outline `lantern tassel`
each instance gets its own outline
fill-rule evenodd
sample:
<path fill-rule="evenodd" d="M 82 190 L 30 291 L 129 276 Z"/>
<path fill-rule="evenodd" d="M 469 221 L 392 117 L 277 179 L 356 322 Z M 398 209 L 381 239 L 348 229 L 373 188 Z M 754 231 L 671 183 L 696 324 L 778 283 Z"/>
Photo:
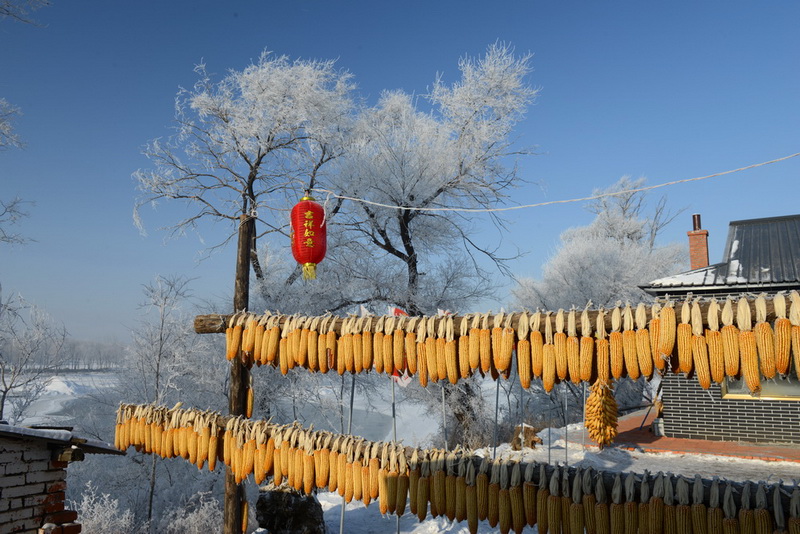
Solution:
<path fill-rule="evenodd" d="M 303 263 L 303 280 L 316 280 L 316 263 Z"/>

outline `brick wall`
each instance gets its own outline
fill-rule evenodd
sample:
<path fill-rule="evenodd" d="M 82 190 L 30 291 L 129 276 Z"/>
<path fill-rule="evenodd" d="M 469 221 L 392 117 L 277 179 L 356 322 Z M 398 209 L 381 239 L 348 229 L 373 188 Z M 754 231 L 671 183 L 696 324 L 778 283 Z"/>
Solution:
<path fill-rule="evenodd" d="M 714 385 L 707 391 L 702 389 L 693 378 L 688 380 L 681 375 L 667 374 L 663 380 L 664 431 L 666 436 L 679 438 L 774 443 L 800 443 L 800 400 L 774 401 L 751 399 L 722 399 L 720 385 Z"/>
<path fill-rule="evenodd" d="M 55 534 L 78 534 L 81 530 L 80 524 L 76 523 L 77 512 L 65 510 L 66 471 L 67 463 L 53 460 L 53 452 L 47 446 L 47 442 L 33 439 L 0 439 L 0 525 L 3 533 L 39 533 L 42 526 L 48 523 L 56 525 L 55 529 L 43 531 Z"/>

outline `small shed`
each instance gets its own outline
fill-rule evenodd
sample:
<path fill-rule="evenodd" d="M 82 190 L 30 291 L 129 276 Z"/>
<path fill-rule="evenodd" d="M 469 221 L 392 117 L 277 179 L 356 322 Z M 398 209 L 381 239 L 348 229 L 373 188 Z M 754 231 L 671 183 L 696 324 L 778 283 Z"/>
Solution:
<path fill-rule="evenodd" d="M 655 296 L 681 299 L 698 297 L 724 299 L 730 296 L 769 294 L 800 289 L 800 215 L 734 221 L 730 223 L 722 262 L 708 265 L 708 231 L 701 228 L 700 215 L 694 215 L 694 229 L 688 232 L 692 270 L 652 281 L 641 289 Z M 758 397 L 752 396 L 741 380 L 728 379 L 722 384 L 713 384 L 709 390 L 702 389 L 697 383 L 669 373 L 663 377 L 662 391 L 664 434 L 671 437 L 714 440 L 798 444 L 800 439 L 800 380 L 792 371 L 789 376 L 770 380 L 762 379 L 762 391 Z"/>
<path fill-rule="evenodd" d="M 83 460 L 86 453 L 125 455 L 107 443 L 79 436 L 69 428 L 21 427 L 0 423 L 0 525 L 3 533 L 37 534 L 42 533 L 65 534 L 76 534 L 81 531 L 76 512 L 65 508 L 66 476 L 69 463 Z"/>

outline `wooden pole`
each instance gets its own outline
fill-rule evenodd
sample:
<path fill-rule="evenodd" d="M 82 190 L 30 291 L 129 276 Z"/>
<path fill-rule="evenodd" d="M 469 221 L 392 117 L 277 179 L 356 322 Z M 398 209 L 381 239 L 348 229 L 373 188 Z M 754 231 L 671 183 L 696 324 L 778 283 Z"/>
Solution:
<path fill-rule="evenodd" d="M 234 312 L 248 310 L 249 304 L 250 252 L 254 219 L 243 214 L 240 218 L 237 252 L 235 285 L 233 302 Z M 243 521 L 242 504 L 246 498 L 243 484 L 237 484 L 232 470 L 226 466 L 225 483 L 224 516 L 224 534 L 241 534 Z M 233 416 L 243 415 L 246 410 L 247 388 L 250 382 L 249 369 L 243 365 L 240 359 L 236 358 L 231 362 L 229 400 L 229 413 Z"/>

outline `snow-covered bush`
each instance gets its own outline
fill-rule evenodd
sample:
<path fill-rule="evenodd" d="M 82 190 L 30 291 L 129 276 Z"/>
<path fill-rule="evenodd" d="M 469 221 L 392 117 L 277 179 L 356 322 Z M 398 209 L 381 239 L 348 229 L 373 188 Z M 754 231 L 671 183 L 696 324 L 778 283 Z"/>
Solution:
<path fill-rule="evenodd" d="M 172 508 L 164 514 L 160 522 L 158 531 L 164 534 L 204 534 L 208 532 L 211 525 L 223 525 L 223 510 L 220 502 L 208 492 L 204 492 L 193 495 L 184 506 Z"/>
<path fill-rule="evenodd" d="M 113 532 L 128 533 L 133 534 L 138 531 L 135 527 L 134 514 L 129 510 L 120 511 L 119 506 L 119 501 L 108 494 L 100 494 L 89 480 L 79 502 L 71 501 L 69 506 L 76 510 L 82 527 L 81 532 L 85 534 L 103 534 Z"/>

